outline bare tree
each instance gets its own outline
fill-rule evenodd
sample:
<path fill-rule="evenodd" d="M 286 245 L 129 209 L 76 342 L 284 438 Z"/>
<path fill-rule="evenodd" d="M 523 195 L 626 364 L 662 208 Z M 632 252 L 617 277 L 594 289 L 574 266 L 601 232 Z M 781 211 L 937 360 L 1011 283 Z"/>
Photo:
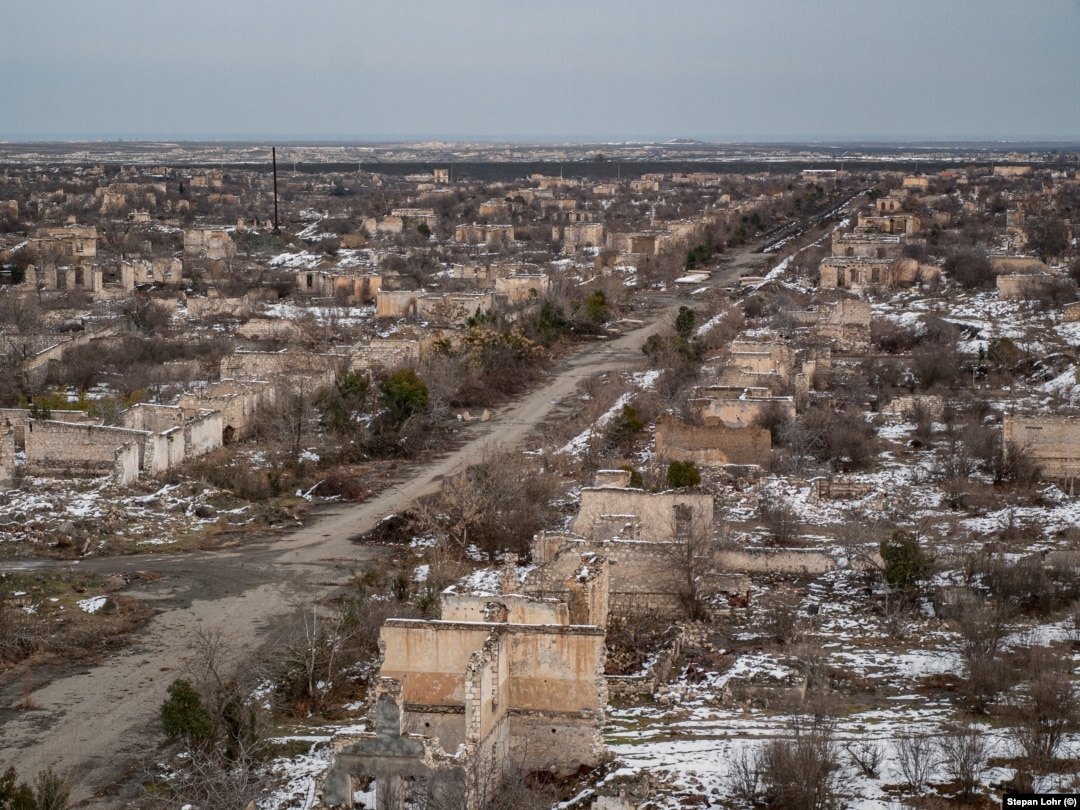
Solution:
<path fill-rule="evenodd" d="M 964 802 L 970 802 L 974 799 L 986 766 L 988 748 L 985 733 L 976 726 L 967 724 L 947 727 L 940 737 L 939 743 L 943 757 L 943 763 L 949 775 L 959 788 L 961 797 Z"/>
<path fill-rule="evenodd" d="M 910 727 L 898 733 L 895 743 L 898 764 L 906 785 L 911 792 L 917 795 L 922 795 L 937 764 L 937 749 L 933 735 Z"/>
<path fill-rule="evenodd" d="M 1075 728 L 1078 720 L 1078 708 L 1076 691 L 1071 681 L 1071 662 L 1045 648 L 1037 647 L 1029 651 L 1029 666 L 1030 678 L 1026 690 L 1013 704 L 1019 723 L 1012 730 L 1013 735 L 1023 752 L 1028 766 L 1035 772 L 1046 772 L 1054 760 L 1067 732 Z"/>
<path fill-rule="evenodd" d="M 708 618 L 710 597 L 715 595 L 712 575 L 714 571 L 714 556 L 720 545 L 715 527 L 707 515 L 688 506 L 676 505 L 676 535 L 674 541 L 664 545 L 665 553 L 669 561 L 673 585 L 686 616 L 692 621 L 700 621 Z"/>

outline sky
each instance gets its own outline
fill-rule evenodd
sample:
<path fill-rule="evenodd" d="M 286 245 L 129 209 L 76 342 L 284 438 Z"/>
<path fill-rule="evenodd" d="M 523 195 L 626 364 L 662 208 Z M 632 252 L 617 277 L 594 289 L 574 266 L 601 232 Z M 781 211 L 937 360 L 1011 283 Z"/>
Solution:
<path fill-rule="evenodd" d="M 1080 0 L 435 0 L 0 0 L 0 140 L 136 138 L 398 140 L 711 140 L 1080 140 Z"/>

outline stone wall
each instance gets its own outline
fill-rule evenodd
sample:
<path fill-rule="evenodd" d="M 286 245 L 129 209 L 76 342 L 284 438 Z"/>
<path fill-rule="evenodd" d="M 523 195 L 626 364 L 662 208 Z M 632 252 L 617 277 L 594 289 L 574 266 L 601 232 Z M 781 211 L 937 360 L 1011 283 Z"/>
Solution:
<path fill-rule="evenodd" d="M 1000 298 L 1010 300 L 1023 300 L 1036 297 L 1055 282 L 1059 280 L 1058 276 L 1051 274 L 1003 274 L 997 276 L 996 281 L 997 288 Z"/>
<path fill-rule="evenodd" d="M 1003 422 L 1003 439 L 1007 447 L 1012 445 L 1025 450 L 1040 464 L 1044 478 L 1072 480 L 1080 474 L 1080 417 L 1006 415 Z"/>
<path fill-rule="evenodd" d="M 71 424 L 49 420 L 34 420 L 29 423 L 25 436 L 26 462 L 28 471 L 34 474 L 72 474 L 95 475 L 112 474 L 118 448 L 130 443 L 140 448 L 139 463 L 141 468 L 141 449 L 145 444 L 147 436 L 145 432 L 116 427 Z"/>
<path fill-rule="evenodd" d="M 500 295 L 505 295 L 511 305 L 540 299 L 547 295 L 549 288 L 549 277 L 545 274 L 532 274 L 528 275 L 517 275 L 495 278 L 495 294 Z"/>
<path fill-rule="evenodd" d="M 194 319 L 199 319 L 224 316 L 231 317 L 246 317 L 254 313 L 254 303 L 246 297 L 234 298 L 212 297 L 187 297 L 186 302 L 187 317 Z"/>
<path fill-rule="evenodd" d="M 264 381 L 252 381 L 222 380 L 194 393 L 181 394 L 179 404 L 186 418 L 192 418 L 202 411 L 219 411 L 222 415 L 222 437 L 228 436 L 229 440 L 240 439 L 248 435 L 253 425 L 255 417 L 261 407 L 273 404 L 277 390 L 272 384 Z"/>
<path fill-rule="evenodd" d="M 732 428 L 746 428 L 752 426 L 759 416 L 769 409 L 779 409 L 787 419 L 795 419 L 796 411 L 794 397 L 754 397 L 748 396 L 735 398 L 716 398 L 706 397 L 696 398 L 690 402 L 691 409 L 705 425 L 722 425 Z"/>
<path fill-rule="evenodd" d="M 283 350 L 278 352 L 260 352 L 238 351 L 224 357 L 220 364 L 220 378 L 225 379 L 252 380 L 280 380 L 284 378 L 294 378 L 307 380 L 314 387 L 332 383 L 336 377 L 338 368 L 345 364 L 346 358 L 335 355 L 327 355 L 295 350 Z"/>
<path fill-rule="evenodd" d="M 213 260 L 224 260 L 234 257 L 236 253 L 236 247 L 228 231 L 217 229 L 185 229 L 183 233 L 183 250 L 184 256 L 192 258 L 201 258 Z"/>
<path fill-rule="evenodd" d="M 712 494 L 684 490 L 658 493 L 652 493 L 636 489 L 603 488 L 582 488 L 579 511 L 571 523 L 570 531 L 588 539 L 609 539 L 613 537 L 650 541 L 671 541 L 681 531 L 679 523 L 684 520 L 712 525 L 714 504 Z M 687 517 L 676 517 L 681 510 L 686 510 Z"/>
<path fill-rule="evenodd" d="M 607 696 L 603 681 L 604 631 L 596 627 L 506 624 L 391 619 L 383 624 L 380 645 L 384 651 L 380 676 L 400 681 L 402 703 L 407 715 L 406 726 L 417 733 L 437 737 L 442 748 L 451 752 L 464 742 L 487 743 L 508 715 L 509 752 L 523 758 L 519 765 L 529 770 L 546 769 L 573 772 L 582 764 L 597 765 L 603 754 L 600 727 Z M 545 728 L 545 743 L 534 745 L 530 737 L 515 741 L 517 734 L 531 734 L 535 728 Z"/>
<path fill-rule="evenodd" d="M 730 464 L 767 466 L 771 448 L 771 437 L 768 429 L 752 426 L 732 428 L 722 424 L 701 426 L 684 424 L 674 416 L 666 415 L 657 420 L 655 433 L 656 451 L 658 456 L 671 459 L 690 460 L 700 465 L 719 465 Z"/>
<path fill-rule="evenodd" d="M 940 396 L 934 395 L 911 395 L 893 398 L 882 410 L 883 414 L 912 420 L 920 409 L 929 414 L 932 420 L 940 422 L 944 416 L 944 402 Z"/>
<path fill-rule="evenodd" d="M 115 486 L 124 487 L 132 485 L 138 480 L 140 472 L 140 460 L 139 445 L 129 442 L 116 449 L 114 453 L 114 462 L 109 481 Z"/>
<path fill-rule="evenodd" d="M 363 371 L 377 369 L 393 369 L 405 366 L 416 366 L 420 359 L 420 341 L 380 339 L 374 339 L 367 343 L 356 344 L 352 348 L 348 368 L 353 371 Z"/>
<path fill-rule="evenodd" d="M 0 489 L 12 487 L 15 477 L 15 430 L 12 424 L 7 419 L 0 419 Z"/>
<path fill-rule="evenodd" d="M 467 594 L 445 593 L 440 596 L 441 620 L 455 622 L 503 622 L 522 624 L 566 625 L 570 623 L 568 606 L 565 602 L 554 599 L 539 600 L 528 596 L 509 594 L 493 596 L 482 596 Z"/>
<path fill-rule="evenodd" d="M 646 610 L 671 619 L 681 616 L 684 609 L 679 596 L 679 582 L 675 564 L 678 552 L 673 542 L 650 542 L 630 540 L 591 540 L 558 533 L 548 533 L 539 535 L 534 542 L 534 560 L 539 566 L 529 571 L 521 587 L 529 594 L 573 601 L 575 576 L 580 569 L 583 556 L 593 555 L 605 561 L 608 575 L 608 602 L 612 611 L 637 614 Z"/>
<path fill-rule="evenodd" d="M 828 553 L 817 549 L 776 549 L 730 550 L 725 549 L 717 552 L 714 556 L 715 567 L 725 571 L 752 574 L 765 574 L 818 575 L 833 570 L 837 564 Z"/>

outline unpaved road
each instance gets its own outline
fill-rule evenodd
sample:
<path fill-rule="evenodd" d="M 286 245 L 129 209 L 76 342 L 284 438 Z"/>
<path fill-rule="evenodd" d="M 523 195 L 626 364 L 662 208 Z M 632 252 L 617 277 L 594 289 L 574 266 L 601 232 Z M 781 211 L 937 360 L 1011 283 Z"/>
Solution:
<path fill-rule="evenodd" d="M 159 712 L 168 683 L 183 674 L 191 656 L 190 643 L 199 627 L 221 629 L 237 648 L 254 653 L 270 637 L 275 625 L 336 584 L 348 583 L 351 572 L 373 559 L 377 551 L 350 543 L 350 538 L 370 530 L 382 518 L 405 508 L 414 498 L 435 490 L 441 481 L 494 445 L 516 445 L 543 422 L 556 403 L 573 394 L 580 381 L 602 372 L 639 366 L 643 341 L 671 320 L 681 301 L 667 297 L 664 308 L 648 324 L 612 340 L 588 344 L 567 357 L 551 371 L 549 382 L 497 412 L 492 422 L 470 424 L 470 437 L 462 447 L 436 462 L 410 470 L 400 481 L 369 501 L 318 510 L 309 526 L 238 548 L 173 555 L 148 555 L 111 559 L 88 559 L 70 565 L 102 571 L 150 571 L 162 577 L 126 594 L 151 602 L 159 612 L 147 627 L 133 635 L 128 646 L 99 665 L 61 676 L 24 696 L 34 709 L 0 712 L 0 757 L 27 779 L 48 765 L 69 778 L 76 806 L 87 808 L 123 807 L 123 800 L 107 792 L 134 764 L 150 755 L 160 734 Z M 734 256 L 712 280 L 712 284 L 727 283 L 762 259 L 748 251 Z"/>

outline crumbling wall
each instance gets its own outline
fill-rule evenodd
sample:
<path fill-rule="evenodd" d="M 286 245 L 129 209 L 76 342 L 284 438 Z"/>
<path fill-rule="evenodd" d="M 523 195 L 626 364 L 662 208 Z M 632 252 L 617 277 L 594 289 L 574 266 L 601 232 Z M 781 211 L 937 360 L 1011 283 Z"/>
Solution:
<path fill-rule="evenodd" d="M 6 488 L 11 486 L 15 479 L 15 430 L 12 424 L 6 419 L 0 419 L 0 488 Z"/>
<path fill-rule="evenodd" d="M 183 432 L 186 458 L 193 458 L 203 455 L 221 447 L 223 442 L 223 420 L 221 411 L 204 411 L 188 419 L 183 425 Z"/>
<path fill-rule="evenodd" d="M 753 425 L 767 409 L 779 409 L 787 419 L 795 419 L 796 410 L 794 397 L 740 397 L 727 399 L 711 398 L 700 398 L 690 401 L 690 407 L 705 425 L 722 425 L 732 428 L 746 428 Z"/>
<path fill-rule="evenodd" d="M 769 574 L 818 575 L 833 570 L 836 563 L 828 553 L 815 549 L 771 549 L 737 550 L 726 549 L 714 553 L 714 563 L 718 569 L 730 572 Z"/>
<path fill-rule="evenodd" d="M 545 274 L 529 274 L 495 278 L 495 291 L 497 295 L 506 295 L 512 305 L 543 298 L 549 291 L 549 277 Z"/>
<path fill-rule="evenodd" d="M 283 350 L 278 352 L 261 352 L 239 351 L 221 358 L 220 375 L 222 379 L 286 381 L 290 378 L 306 380 L 311 389 L 334 382 L 339 365 L 345 363 L 345 358 L 334 355 L 325 355 L 293 350 Z"/>
<path fill-rule="evenodd" d="M 142 449 L 147 439 L 147 433 L 123 428 L 94 425 L 81 425 L 49 420 L 34 420 L 29 423 L 25 438 L 26 460 L 28 471 L 35 474 L 65 473 L 95 475 L 112 475 L 117 458 L 117 449 L 130 442 L 138 447 L 138 464 L 141 468 Z"/>
<path fill-rule="evenodd" d="M 251 381 L 224 380 L 210 384 L 207 388 L 194 393 L 181 394 L 179 405 L 186 418 L 192 418 L 202 411 L 221 411 L 223 438 L 228 431 L 232 439 L 241 439 L 249 433 L 259 408 L 273 403 L 277 391 L 270 383 L 263 381 Z"/>
<path fill-rule="evenodd" d="M 582 765 L 594 766 L 602 762 L 606 754 L 602 736 L 603 717 L 608 695 L 603 673 L 605 657 L 604 630 L 594 627 L 571 626 L 552 632 L 549 628 L 528 625 L 508 627 L 507 638 L 510 678 L 510 756 L 527 770 L 549 770 L 569 775 L 576 773 Z"/>
<path fill-rule="evenodd" d="M 442 620 L 456 622 L 503 622 L 519 624 L 569 625 L 569 611 L 566 603 L 555 599 L 539 600 L 527 596 L 512 594 L 502 594 L 495 596 L 485 596 L 466 594 L 457 594 L 447 592 L 440 597 Z"/>
<path fill-rule="evenodd" d="M 671 542 L 648 542 L 629 540 L 592 540 L 555 533 L 546 533 L 539 536 L 534 547 L 534 560 L 540 565 L 528 573 L 521 587 L 527 593 L 573 601 L 575 577 L 581 568 L 583 556 L 596 555 L 607 562 L 609 610 L 626 613 L 650 611 L 662 616 L 675 617 L 682 615 L 683 607 L 679 594 L 676 566 L 677 553 Z"/>
<path fill-rule="evenodd" d="M 939 422 L 944 418 L 944 402 L 940 396 L 934 395 L 910 395 L 893 398 L 881 411 L 886 415 L 902 417 L 906 419 L 912 419 L 917 413 L 921 409 L 928 413 L 932 420 Z"/>
<path fill-rule="evenodd" d="M 693 461 L 700 465 L 717 465 L 730 464 L 767 466 L 771 448 L 771 436 L 767 429 L 751 425 L 743 428 L 732 428 L 722 424 L 698 426 L 684 424 L 677 417 L 666 415 L 657 421 L 655 433 L 656 451 L 660 457 Z"/>
<path fill-rule="evenodd" d="M 352 346 L 352 355 L 349 362 L 349 368 L 354 371 L 379 369 L 390 369 L 406 366 L 417 366 L 420 358 L 420 341 L 402 340 L 374 339 L 369 343 Z"/>
<path fill-rule="evenodd" d="M 617 537 L 650 541 L 666 541 L 675 538 L 677 533 L 676 507 L 688 509 L 691 521 L 712 525 L 714 504 L 712 495 L 707 493 L 680 491 L 653 493 L 635 489 L 599 488 L 582 488 L 579 512 L 571 524 L 571 532 L 590 539 L 606 539 Z"/>
<path fill-rule="evenodd" d="M 130 429 L 160 433 L 182 425 L 184 420 L 183 410 L 178 406 L 168 406 L 139 403 L 123 412 L 122 417 L 123 426 Z"/>
<path fill-rule="evenodd" d="M 0 420 L 7 420 L 13 426 L 15 447 L 16 451 L 25 451 L 25 436 L 29 429 L 29 425 L 32 419 L 30 409 L 0 409 Z M 91 417 L 83 410 L 50 410 L 49 414 L 50 420 L 74 424 L 99 424 L 100 420 Z"/>
<path fill-rule="evenodd" d="M 478 623 L 432 622 L 392 619 L 384 623 L 380 636 L 384 652 L 380 675 L 401 681 L 403 706 L 409 717 L 409 730 L 423 735 L 437 737 L 445 750 L 453 751 L 465 741 L 465 672 L 473 652 L 483 646 L 491 630 L 490 626 Z"/>
<path fill-rule="evenodd" d="M 1034 416 L 1009 414 L 1005 416 L 1003 423 L 1003 438 L 1007 451 L 1010 445 L 1025 450 L 1040 464 L 1044 478 L 1072 480 L 1080 474 L 1080 418 L 1067 416 Z"/>
<path fill-rule="evenodd" d="M 1037 296 L 1059 279 L 1054 274 L 1004 274 L 997 276 L 996 281 L 997 288 L 1000 298 L 1010 300 L 1023 300 Z"/>
<path fill-rule="evenodd" d="M 140 471 L 139 448 L 135 443 L 129 442 L 114 450 L 114 461 L 110 475 L 111 483 L 115 486 L 124 487 L 132 485 L 138 480 Z"/>

